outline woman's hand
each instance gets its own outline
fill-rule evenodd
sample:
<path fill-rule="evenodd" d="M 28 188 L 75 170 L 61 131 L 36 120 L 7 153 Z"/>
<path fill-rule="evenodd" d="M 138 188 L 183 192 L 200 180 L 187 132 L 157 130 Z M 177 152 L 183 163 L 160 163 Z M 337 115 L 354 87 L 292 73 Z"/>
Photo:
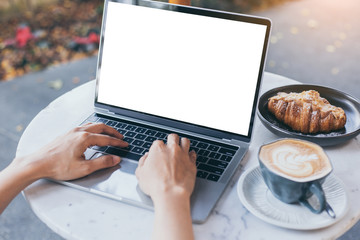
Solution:
<path fill-rule="evenodd" d="M 139 181 L 140 188 L 155 200 L 160 197 L 171 194 L 178 195 L 184 195 L 189 198 L 193 190 L 196 176 L 196 168 L 195 164 L 196 158 L 196 153 L 192 150 L 189 154 L 190 142 L 187 138 L 182 138 L 179 141 L 179 137 L 175 134 L 169 134 L 167 144 L 162 141 L 155 141 L 152 145 L 148 153 L 145 154 L 139 161 L 139 165 L 136 171 L 136 175 Z"/>
<path fill-rule="evenodd" d="M 95 145 L 100 146 L 105 146 L 109 145 L 119 147 L 127 147 L 129 144 L 123 141 L 123 136 L 114 129 L 104 124 L 88 124 L 76 128 L 64 135 L 59 137 L 49 144 L 45 146 L 39 151 L 29 156 L 15 159 L 13 163 L 17 165 L 21 165 L 23 169 L 27 167 L 33 169 L 35 178 L 49 178 L 57 180 L 68 180 L 82 177 L 100 169 L 114 166 L 120 162 L 120 157 L 111 155 L 104 155 L 96 159 L 90 160 L 85 159 L 84 153 L 87 148 Z"/>
<path fill-rule="evenodd" d="M 105 155 L 96 159 L 90 160 L 85 159 L 84 153 L 87 148 L 94 145 L 101 146 L 109 145 L 119 147 L 126 147 L 129 145 L 121 139 L 124 137 L 114 129 L 104 124 L 89 124 L 75 128 L 66 134 L 58 138 L 38 151 L 28 156 L 15 158 L 10 165 L 0 172 L 0 194 L 1 198 L 0 205 L 0 214 L 3 211 L 13 198 L 29 185 L 40 178 L 49 178 L 59 180 L 68 180 L 82 177 L 100 169 L 114 166 L 120 162 L 120 157 L 109 155 Z"/>
<path fill-rule="evenodd" d="M 196 176 L 196 153 L 193 151 L 189 152 L 190 142 L 187 138 L 180 138 L 175 134 L 169 134 L 167 144 L 162 141 L 155 141 L 147 154 L 140 159 L 136 174 L 141 189 L 152 198 L 155 209 L 155 224 L 154 228 L 153 239 L 180 239 L 185 239 L 190 240 L 194 238 L 190 211 L 190 197 L 194 188 Z"/>

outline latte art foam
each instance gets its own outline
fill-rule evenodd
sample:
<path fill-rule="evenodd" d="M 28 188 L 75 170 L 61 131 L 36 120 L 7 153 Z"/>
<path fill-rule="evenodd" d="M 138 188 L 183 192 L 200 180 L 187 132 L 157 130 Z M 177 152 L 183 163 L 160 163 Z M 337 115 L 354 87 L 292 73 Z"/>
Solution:
<path fill-rule="evenodd" d="M 288 178 L 307 179 L 314 177 L 318 178 L 321 175 L 325 175 L 331 171 L 331 165 L 326 155 L 320 147 L 314 144 L 302 141 L 285 139 L 262 147 L 259 155 L 260 159 L 267 167 L 275 172 Z"/>
<path fill-rule="evenodd" d="M 318 163 L 319 157 L 315 154 L 308 154 L 302 153 L 293 147 L 287 146 L 283 146 L 276 149 L 272 152 L 273 166 L 274 167 L 281 172 L 290 176 L 302 178 L 307 177 L 313 175 L 317 171 L 318 167 Z"/>

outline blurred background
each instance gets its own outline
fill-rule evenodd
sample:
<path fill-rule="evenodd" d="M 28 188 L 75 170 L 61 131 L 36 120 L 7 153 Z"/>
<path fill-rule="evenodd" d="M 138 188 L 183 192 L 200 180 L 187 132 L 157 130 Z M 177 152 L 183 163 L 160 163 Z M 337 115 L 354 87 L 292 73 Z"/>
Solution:
<path fill-rule="evenodd" d="M 6 167 L 15 156 L 17 144 L 24 130 L 37 113 L 57 97 L 77 86 L 95 78 L 98 44 L 104 0 L 0 0 L 0 169 Z M 282 75 L 306 83 L 329 86 L 350 94 L 359 99 L 360 53 L 360 1 L 355 0 L 192 0 L 191 5 L 201 7 L 262 16 L 271 18 L 273 25 L 265 71 Z M 33 213 L 20 194 L 0 217 L 0 239 L 62 239 L 43 224 Z M 344 240 L 358 239 L 360 234 L 360 223 L 339 239 Z"/>
<path fill-rule="evenodd" d="M 358 62 L 360 44 L 358 40 L 360 36 L 357 26 L 360 12 L 359 1 L 353 0 L 345 0 L 340 2 L 336 0 L 203 0 L 182 0 L 194 6 L 242 13 L 259 15 L 271 18 L 273 22 L 273 27 L 266 71 L 283 75 L 307 83 L 323 83 L 343 90 L 359 98 L 360 93 L 350 86 L 357 83 L 359 70 L 355 67 Z M 0 81 L 7 81 L 30 72 L 39 71 L 51 66 L 96 55 L 97 51 L 103 6 L 103 0 L 0 0 Z M 180 0 L 171 0 L 175 2 Z"/>

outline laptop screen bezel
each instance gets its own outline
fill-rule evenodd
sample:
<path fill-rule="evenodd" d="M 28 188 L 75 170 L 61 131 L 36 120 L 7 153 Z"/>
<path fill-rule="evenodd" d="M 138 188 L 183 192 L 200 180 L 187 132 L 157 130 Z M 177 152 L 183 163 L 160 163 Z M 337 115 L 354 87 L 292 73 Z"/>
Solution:
<path fill-rule="evenodd" d="M 139 0 L 106 0 L 104 5 L 101 35 L 99 50 L 97 67 L 95 101 L 94 105 L 98 108 L 107 110 L 118 115 L 167 126 L 167 127 L 174 128 L 222 139 L 233 139 L 245 142 L 250 142 L 251 139 L 260 87 L 261 83 L 269 40 L 271 22 L 269 19 L 247 15 L 200 8 L 187 6 L 175 5 L 162 2 Z M 104 39 L 104 31 L 106 27 L 106 18 L 108 3 L 113 2 L 123 4 L 137 5 L 145 7 L 153 8 L 184 13 L 200 15 L 205 16 L 238 21 L 258 24 L 266 26 L 266 30 L 258 76 L 249 126 L 248 133 L 247 135 L 243 135 L 193 124 L 150 114 L 127 109 L 99 102 L 98 101 L 99 77 L 101 69 L 102 51 Z"/>

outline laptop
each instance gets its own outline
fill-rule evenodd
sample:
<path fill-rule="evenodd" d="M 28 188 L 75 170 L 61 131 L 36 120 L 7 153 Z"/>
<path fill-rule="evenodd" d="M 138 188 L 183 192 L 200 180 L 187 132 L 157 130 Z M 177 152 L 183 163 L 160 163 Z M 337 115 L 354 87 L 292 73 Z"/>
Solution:
<path fill-rule="evenodd" d="M 153 209 L 152 200 L 139 189 L 135 173 L 139 158 L 148 150 L 154 140 L 159 139 L 165 141 L 168 134 L 176 133 L 181 137 L 188 137 L 191 142 L 191 148 L 197 152 L 197 177 L 194 191 L 191 197 L 191 215 L 194 223 L 201 223 L 205 221 L 221 196 L 248 149 L 252 134 L 254 118 L 267 49 L 270 29 L 270 20 L 258 17 L 151 1 L 137 0 L 105 0 L 101 36 L 98 58 L 94 113 L 82 123 L 101 122 L 113 127 L 125 136 L 124 140 L 130 143 L 126 150 L 109 146 L 103 147 L 93 146 L 84 153 L 89 160 L 105 154 L 115 154 L 121 156 L 122 160 L 119 166 L 99 171 L 80 179 L 60 182 L 66 185 L 143 208 Z"/>

